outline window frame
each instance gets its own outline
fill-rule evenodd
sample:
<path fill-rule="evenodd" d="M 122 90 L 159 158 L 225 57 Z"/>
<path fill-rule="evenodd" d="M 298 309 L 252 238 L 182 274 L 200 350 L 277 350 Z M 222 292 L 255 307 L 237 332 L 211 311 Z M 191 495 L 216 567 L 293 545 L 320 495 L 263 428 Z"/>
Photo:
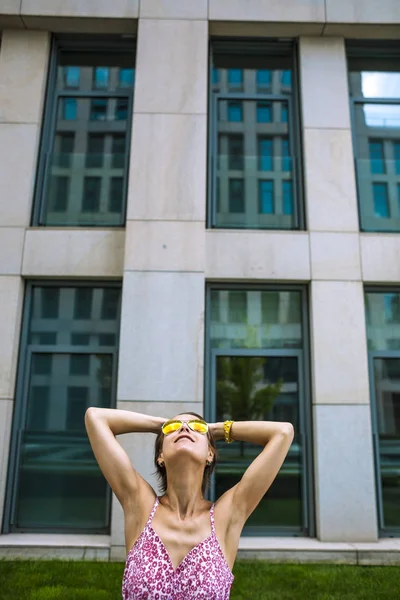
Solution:
<path fill-rule="evenodd" d="M 311 390 L 310 337 L 308 307 L 310 306 L 308 289 L 305 285 L 271 284 L 254 284 L 214 282 L 206 284 L 205 319 L 205 337 L 204 412 L 206 420 L 211 422 L 215 419 L 216 397 L 215 393 L 216 369 L 216 356 L 235 356 L 262 357 L 269 356 L 294 357 L 298 359 L 299 387 L 299 420 L 302 430 L 299 434 L 303 448 L 301 460 L 303 471 L 301 496 L 303 507 L 302 513 L 303 523 L 300 528 L 286 527 L 244 527 L 242 534 L 244 537 L 251 536 L 286 536 L 315 537 L 316 533 L 315 510 L 314 471 L 313 439 Z M 275 349 L 255 348 L 251 349 L 229 348 L 212 348 L 210 334 L 211 312 L 211 292 L 216 290 L 227 291 L 295 291 L 300 293 L 300 312 L 302 325 L 303 347 L 294 349 Z M 212 500 L 215 487 L 215 473 L 210 480 L 210 486 L 207 497 Z"/>
<path fill-rule="evenodd" d="M 10 450 L 5 490 L 5 497 L 2 533 L 75 533 L 108 535 L 110 531 L 111 525 L 112 492 L 108 485 L 106 500 L 106 514 L 108 518 L 108 526 L 104 529 L 94 529 L 90 530 L 78 528 L 52 528 L 50 532 L 48 528 L 19 528 L 15 524 L 19 482 L 19 472 L 18 468 L 20 463 L 22 428 L 27 415 L 28 388 L 32 367 L 32 356 L 40 354 L 94 354 L 112 356 L 113 360 L 111 388 L 111 408 L 116 408 L 117 400 L 117 384 L 119 349 L 119 341 L 121 318 L 122 282 L 118 280 L 114 281 L 106 280 L 94 280 L 89 283 L 71 280 L 50 280 L 32 279 L 25 282 L 24 300 L 16 379 L 14 413 L 12 423 L 10 439 Z M 36 344 L 28 345 L 30 320 L 33 298 L 33 291 L 34 287 L 83 288 L 119 288 L 121 291 L 119 311 L 119 321 L 115 346 L 100 346 Z"/>
<path fill-rule="evenodd" d="M 400 538 L 400 526 L 396 528 L 385 527 L 384 520 L 381 471 L 379 441 L 378 407 L 376 396 L 376 390 L 374 374 L 374 360 L 377 358 L 400 359 L 400 350 L 370 350 L 368 346 L 368 324 L 366 319 L 367 356 L 368 354 L 368 371 L 370 394 L 370 402 L 373 452 L 375 483 L 376 505 L 378 524 L 378 536 L 382 538 L 392 537 L 396 538 Z M 379 293 L 383 294 L 392 293 L 400 293 L 400 288 L 395 286 L 390 287 L 382 286 L 374 286 L 366 285 L 363 290 L 364 296 L 364 303 L 366 306 L 366 296 L 370 293 Z"/>
<path fill-rule="evenodd" d="M 207 150 L 208 154 L 207 165 L 207 189 L 206 228 L 211 229 L 275 231 L 287 231 L 306 230 L 306 224 L 304 200 L 304 176 L 302 142 L 301 134 L 302 124 L 300 111 L 299 84 L 299 54 L 297 41 L 291 38 L 290 42 L 292 70 L 291 95 L 284 94 L 258 93 L 249 94 L 242 92 L 213 93 L 213 83 L 212 75 L 214 67 L 213 54 L 213 43 L 223 40 L 229 45 L 234 45 L 239 48 L 247 43 L 253 45 L 259 45 L 271 44 L 275 56 L 280 56 L 279 47 L 283 52 L 288 42 L 280 42 L 276 39 L 262 38 L 222 38 L 214 36 L 209 39 L 208 99 Z M 288 117 L 288 132 L 287 136 L 290 141 L 289 146 L 292 150 L 292 164 L 293 218 L 295 225 L 289 229 L 281 229 L 273 227 L 254 227 L 220 226 L 216 225 L 217 201 L 217 174 L 218 152 L 218 100 L 233 101 L 243 101 L 248 100 L 258 102 L 282 102 L 282 107 L 286 102 Z"/>
<path fill-rule="evenodd" d="M 59 103 L 64 98 L 90 99 L 101 98 L 113 99 L 118 98 L 128 98 L 128 115 L 125 133 L 126 145 L 124 164 L 124 170 L 123 205 L 120 222 L 116 224 L 92 223 L 56 225 L 58 227 L 81 227 L 85 228 L 124 227 L 126 222 L 129 175 L 130 153 L 133 119 L 134 87 L 119 87 L 113 91 L 92 87 L 91 91 L 80 92 L 75 88 L 69 88 L 62 90 L 57 90 L 57 72 L 59 56 L 63 51 L 80 52 L 102 52 L 106 50 L 111 53 L 132 52 L 133 68 L 136 68 L 136 39 L 127 41 L 110 39 L 106 40 L 95 37 L 91 39 L 87 36 L 81 39 L 67 38 L 53 36 L 50 54 L 47 85 L 44 104 L 41 135 L 36 167 L 36 172 L 30 225 L 37 227 L 52 227 L 44 222 L 47 195 L 50 182 L 51 160 L 53 156 L 57 125 L 57 115 Z"/>

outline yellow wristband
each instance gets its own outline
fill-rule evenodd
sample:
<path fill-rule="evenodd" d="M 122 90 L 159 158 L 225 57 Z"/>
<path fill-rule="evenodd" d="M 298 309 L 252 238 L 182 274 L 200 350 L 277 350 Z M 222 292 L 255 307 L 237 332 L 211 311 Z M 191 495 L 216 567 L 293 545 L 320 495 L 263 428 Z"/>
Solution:
<path fill-rule="evenodd" d="M 225 442 L 230 443 L 233 441 L 231 435 L 231 428 L 234 421 L 230 420 L 228 420 L 223 423 L 223 427 L 225 436 Z"/>

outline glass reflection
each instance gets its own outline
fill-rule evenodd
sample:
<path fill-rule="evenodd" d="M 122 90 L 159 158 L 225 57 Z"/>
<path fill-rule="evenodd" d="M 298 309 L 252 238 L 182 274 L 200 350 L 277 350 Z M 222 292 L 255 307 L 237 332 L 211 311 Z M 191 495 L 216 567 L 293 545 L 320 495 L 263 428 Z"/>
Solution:
<path fill-rule="evenodd" d="M 211 301 L 211 318 L 210 335 L 212 348 L 301 348 L 303 343 L 302 338 L 301 299 L 300 292 L 295 291 L 227 290 L 212 290 L 210 295 Z"/>
<path fill-rule="evenodd" d="M 293 203 L 293 189 L 292 185 L 294 157 L 289 135 L 290 131 L 288 120 L 288 104 L 284 101 L 273 101 L 261 102 L 253 100 L 229 101 L 224 99 L 218 101 L 218 146 L 216 160 L 216 178 L 218 182 L 218 202 L 216 208 L 216 225 L 221 227 L 244 228 L 266 228 L 289 229 L 295 226 L 295 214 L 291 207 Z"/>
<path fill-rule="evenodd" d="M 60 99 L 53 151 L 48 158 L 48 177 L 44 193 L 41 223 L 48 225 L 120 225 L 124 219 L 122 214 L 124 191 L 126 156 L 127 151 L 125 130 L 128 122 L 128 98 L 69 98 Z M 74 102 L 74 123 L 66 122 L 65 101 Z M 121 210 L 116 210 L 117 205 Z M 112 196 L 112 207 L 110 202 Z"/>
<path fill-rule="evenodd" d="M 66 354 L 50 354 L 33 354 L 27 401 L 27 427 L 22 432 L 19 483 L 16 511 L 16 525 L 21 528 L 61 528 L 65 527 L 103 529 L 107 526 L 107 486 L 94 458 L 84 427 L 84 414 L 89 405 L 109 407 L 111 403 L 112 355 Z"/>
<path fill-rule="evenodd" d="M 361 83 L 362 95 L 366 98 L 400 98 L 400 73 L 394 72 L 374 72 L 361 72 Z"/>
<path fill-rule="evenodd" d="M 377 292 L 369 292 L 365 294 L 366 302 L 366 316 L 367 324 L 368 344 L 369 350 L 395 350 L 400 349 L 400 292 L 385 293 Z"/>
<path fill-rule="evenodd" d="M 239 357 L 217 356 L 216 398 L 217 402 L 217 421 L 228 419 L 239 420 L 276 420 L 292 422 L 297 432 L 299 423 L 299 394 L 297 357 Z M 277 478 L 248 521 L 245 529 L 259 531 L 259 526 L 276 527 L 282 526 L 300 528 L 302 523 L 301 481 L 302 477 L 301 459 L 302 449 L 300 438 L 296 437 L 282 468 Z M 237 483 L 250 463 L 259 453 L 260 449 L 251 444 L 241 442 L 230 445 L 218 443 L 219 458 L 215 480 L 217 497 Z"/>
<path fill-rule="evenodd" d="M 376 405 L 379 440 L 379 464 L 382 492 L 382 504 L 384 523 L 384 528 L 400 527 L 400 401 L 400 358 L 387 358 L 381 359 L 375 358 L 374 363 L 374 370 Z"/>
<path fill-rule="evenodd" d="M 94 347 L 113 346 L 118 334 L 118 327 L 120 300 L 120 290 L 116 288 L 105 288 L 67 287 L 63 288 L 41 287 L 34 287 L 29 338 L 29 344 L 40 345 L 82 345 Z"/>
<path fill-rule="evenodd" d="M 400 128 L 400 105 L 386 104 L 369 104 L 363 104 L 363 108 L 365 124 L 369 127 L 392 128 Z"/>

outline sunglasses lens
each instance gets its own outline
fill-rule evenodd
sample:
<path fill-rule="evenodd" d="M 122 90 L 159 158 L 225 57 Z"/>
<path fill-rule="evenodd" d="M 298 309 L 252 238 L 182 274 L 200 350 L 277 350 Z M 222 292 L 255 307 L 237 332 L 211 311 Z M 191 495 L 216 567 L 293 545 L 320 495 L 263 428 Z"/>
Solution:
<path fill-rule="evenodd" d="M 181 421 L 169 421 L 171 422 L 166 422 L 162 427 L 162 431 L 164 435 L 168 435 L 176 431 L 181 427 L 182 423 Z"/>
<path fill-rule="evenodd" d="M 191 421 L 188 423 L 190 428 L 194 431 L 204 434 L 207 433 L 208 429 L 208 424 L 205 422 L 195 420 L 197 421 Z"/>

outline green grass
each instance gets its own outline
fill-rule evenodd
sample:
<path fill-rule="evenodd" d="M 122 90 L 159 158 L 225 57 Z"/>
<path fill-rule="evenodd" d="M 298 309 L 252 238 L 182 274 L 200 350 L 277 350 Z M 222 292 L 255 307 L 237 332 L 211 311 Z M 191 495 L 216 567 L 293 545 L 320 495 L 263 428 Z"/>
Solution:
<path fill-rule="evenodd" d="M 400 567 L 360 567 L 336 565 L 279 565 L 253 561 L 237 561 L 234 570 L 235 580 L 232 587 L 231 600 L 395 600 L 400 597 Z M 120 563 L 62 561 L 9 561 L 1 560 L 0 565 L 0 600 L 121 600 L 121 587 L 124 565 Z"/>

